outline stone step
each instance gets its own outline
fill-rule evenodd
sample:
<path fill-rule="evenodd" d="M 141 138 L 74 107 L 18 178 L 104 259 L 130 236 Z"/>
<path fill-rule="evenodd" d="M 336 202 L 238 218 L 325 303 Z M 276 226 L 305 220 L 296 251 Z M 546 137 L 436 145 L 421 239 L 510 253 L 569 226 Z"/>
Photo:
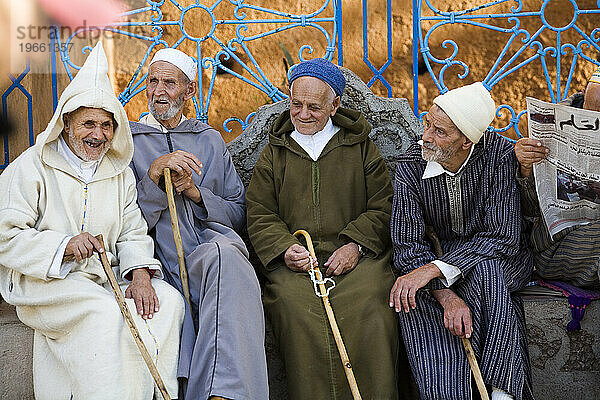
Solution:
<path fill-rule="evenodd" d="M 561 297 L 540 297 L 524 296 L 524 302 L 527 321 L 530 357 L 532 365 L 534 390 L 537 400 L 581 400 L 600 399 L 600 302 L 594 302 L 588 307 L 580 331 L 567 333 L 565 328 L 570 319 L 570 312 L 567 300 Z M 13 307 L 4 302 L 0 306 L 0 400 L 26 400 L 33 399 L 32 377 L 32 343 L 33 335 L 31 329 L 20 323 Z M 285 389 L 277 371 L 270 371 L 272 400 L 282 400 Z M 273 344 L 267 339 L 268 348 Z"/>
<path fill-rule="evenodd" d="M 7 400 L 26 400 L 33 399 L 32 359 L 33 331 L 19 321 L 14 308 L 0 299 L 0 399 Z"/>
<path fill-rule="evenodd" d="M 564 297 L 532 297 L 524 296 L 524 304 L 527 324 L 530 360 L 532 365 L 534 392 L 537 400 L 585 400 L 600 399 L 600 302 L 594 301 L 588 306 L 581 324 L 581 330 L 570 332 L 566 332 L 566 326 L 571 319 L 571 314 L 568 302 Z"/>

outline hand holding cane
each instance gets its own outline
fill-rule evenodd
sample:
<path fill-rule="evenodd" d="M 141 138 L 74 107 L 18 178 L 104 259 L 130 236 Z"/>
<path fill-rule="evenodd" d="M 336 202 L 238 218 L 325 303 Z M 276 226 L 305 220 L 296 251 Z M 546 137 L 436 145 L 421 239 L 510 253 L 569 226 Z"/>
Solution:
<path fill-rule="evenodd" d="M 148 351 L 135 324 L 132 316 L 130 312 L 108 259 L 105 251 L 99 254 L 103 268 L 107 276 L 108 281 L 115 296 L 122 314 L 127 324 L 137 346 L 157 386 L 161 393 L 164 400 L 171 400 L 157 368 L 152 360 Z M 103 236 L 101 234 L 96 237 L 102 244 L 103 248 L 104 248 Z"/>
<path fill-rule="evenodd" d="M 185 259 L 179 225 L 178 220 L 177 211 L 174 198 L 172 180 L 170 170 L 169 168 L 164 168 L 165 187 L 167 195 L 169 209 L 173 234 L 178 258 L 179 268 L 183 294 L 191 312 L 191 302 L 188 277 L 187 271 L 185 263 Z"/>
<path fill-rule="evenodd" d="M 489 398 L 474 351 L 468 338 L 461 338 L 463 346 L 465 350 L 470 367 L 472 372 L 479 392 L 481 396 L 482 400 L 489 400 Z M 433 251 L 436 257 L 440 257 L 444 254 L 438 237 L 434 230 L 431 226 L 426 226 L 426 235 L 429 239 L 432 245 Z"/>
<path fill-rule="evenodd" d="M 316 279 L 312 282 L 317 282 L 321 297 L 327 316 L 336 344 L 344 369 L 354 400 L 358 400 L 362 399 L 358 387 L 347 352 L 338 327 L 333 310 L 328 297 L 328 292 L 323 281 L 322 273 L 319 268 L 311 263 L 311 269 Z M 301 235 L 305 238 L 310 255 L 313 260 L 317 260 L 310 235 L 304 230 L 298 230 L 292 235 L 297 236 Z"/>

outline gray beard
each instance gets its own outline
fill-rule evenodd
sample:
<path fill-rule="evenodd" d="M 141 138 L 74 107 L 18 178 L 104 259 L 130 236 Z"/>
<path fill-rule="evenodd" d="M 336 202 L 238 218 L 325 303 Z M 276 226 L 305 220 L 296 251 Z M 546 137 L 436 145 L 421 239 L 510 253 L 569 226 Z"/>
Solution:
<path fill-rule="evenodd" d="M 183 94 L 173 102 L 169 99 L 166 100 L 169 101 L 169 109 L 163 113 L 158 113 L 154 106 L 154 104 L 149 98 L 148 103 L 148 107 L 149 111 L 154 118 L 159 121 L 163 121 L 168 120 L 172 118 L 181 110 L 183 104 L 184 98 Z"/>
<path fill-rule="evenodd" d="M 448 149 L 444 150 L 432 143 L 425 143 L 424 141 L 422 148 L 422 158 L 426 161 L 441 163 L 448 161 L 453 155 L 452 149 Z M 426 156 L 424 149 L 426 148 L 435 152 L 433 154 L 429 153 Z"/>

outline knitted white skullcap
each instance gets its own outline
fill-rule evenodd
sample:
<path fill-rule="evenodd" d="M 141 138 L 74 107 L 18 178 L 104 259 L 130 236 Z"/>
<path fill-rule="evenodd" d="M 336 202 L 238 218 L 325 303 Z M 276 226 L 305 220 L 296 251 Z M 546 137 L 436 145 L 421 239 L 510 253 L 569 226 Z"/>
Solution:
<path fill-rule="evenodd" d="M 179 50 L 171 48 L 164 48 L 156 52 L 149 65 L 149 66 L 158 61 L 164 61 L 168 62 L 172 64 L 178 68 L 192 81 L 196 80 L 197 68 L 197 64 L 193 59 L 183 52 Z"/>
<path fill-rule="evenodd" d="M 462 133 L 474 144 L 478 143 L 494 118 L 496 108 L 495 103 L 488 91 L 480 81 L 472 84 L 457 88 L 435 98 L 433 102 L 441 108 L 448 116 Z"/>

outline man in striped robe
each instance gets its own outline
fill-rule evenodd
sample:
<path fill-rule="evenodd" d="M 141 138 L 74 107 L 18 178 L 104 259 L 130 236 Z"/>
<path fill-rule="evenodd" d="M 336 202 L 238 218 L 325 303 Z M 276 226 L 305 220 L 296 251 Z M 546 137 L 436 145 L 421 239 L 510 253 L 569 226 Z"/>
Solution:
<path fill-rule="evenodd" d="M 394 267 L 399 275 L 390 293 L 390 305 L 398 312 L 401 329 L 414 376 L 423 400 L 456 400 L 471 399 L 473 395 L 468 361 L 460 338 L 470 338 L 485 382 L 492 389 L 492 399 L 533 399 L 522 303 L 513 293 L 527 284 L 532 268 L 532 259 L 521 235 L 521 216 L 519 194 L 515 180 L 517 164 L 512 145 L 504 139 L 486 130 L 494 117 L 495 105 L 488 91 L 480 81 L 451 91 L 436 98 L 432 107 L 424 119 L 424 132 L 421 146 L 415 144 L 400 159 L 396 172 L 391 228 Z M 436 240 L 427 239 L 426 226 L 435 232 Z"/>
<path fill-rule="evenodd" d="M 536 272 L 542 278 L 552 280 L 561 280 L 580 287 L 599 287 L 600 245 L 600 219 L 587 224 L 573 226 L 560 231 L 551 238 L 546 225 L 543 220 L 538 200 L 533 174 L 533 164 L 543 160 L 549 151 L 539 140 L 526 137 L 519 140 L 515 146 L 515 151 L 519 164 L 517 179 L 520 191 L 523 210 L 523 215 L 533 220 L 533 226 L 531 230 L 530 241 L 533 250 Z M 600 68 L 598 68 L 589 80 L 584 93 L 576 93 L 559 103 L 572 107 L 595 111 L 600 111 Z"/>

